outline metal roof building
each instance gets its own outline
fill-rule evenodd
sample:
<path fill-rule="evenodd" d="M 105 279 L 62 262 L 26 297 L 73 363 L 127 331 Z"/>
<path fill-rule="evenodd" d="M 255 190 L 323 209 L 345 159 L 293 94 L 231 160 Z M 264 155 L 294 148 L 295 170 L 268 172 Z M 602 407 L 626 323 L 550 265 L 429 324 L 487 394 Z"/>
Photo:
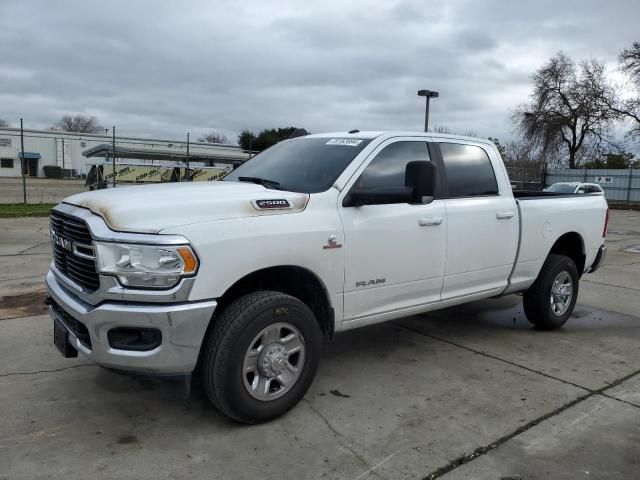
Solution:
<path fill-rule="evenodd" d="M 67 175 L 86 175 L 96 157 L 103 159 L 111 157 L 112 139 L 109 135 L 64 132 L 24 129 L 25 168 L 29 176 L 44 177 L 43 167 L 50 165 L 59 166 L 67 171 Z M 135 160 L 142 160 L 146 162 L 167 161 L 178 162 L 186 160 L 187 142 L 183 140 L 175 140 L 116 136 L 116 156 L 118 161 Z M 249 153 L 236 146 L 196 142 L 189 142 L 189 162 L 201 162 L 201 165 L 210 165 L 223 163 L 230 164 L 240 163 L 249 158 Z M 20 153 L 21 149 L 20 130 L 16 128 L 0 128 L 0 177 L 21 177 L 20 165 L 21 161 Z"/>

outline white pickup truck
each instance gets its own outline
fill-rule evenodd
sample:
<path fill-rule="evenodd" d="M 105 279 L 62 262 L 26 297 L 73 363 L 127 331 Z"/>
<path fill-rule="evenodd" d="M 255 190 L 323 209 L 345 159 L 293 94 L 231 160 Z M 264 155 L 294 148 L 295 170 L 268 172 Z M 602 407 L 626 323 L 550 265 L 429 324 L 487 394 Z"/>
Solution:
<path fill-rule="evenodd" d="M 608 209 L 603 195 L 567 195 L 539 192 L 512 192 L 505 167 L 493 143 L 482 139 L 436 134 L 393 132 L 354 132 L 321 134 L 286 140 L 250 159 L 220 182 L 149 185 L 83 193 L 69 197 L 51 211 L 52 264 L 46 279 L 56 345 L 66 357 L 83 354 L 100 365 L 114 369 L 153 374 L 200 374 L 209 399 L 223 413 L 239 422 L 254 423 L 277 417 L 293 407 L 304 395 L 316 373 L 323 339 L 337 332 L 490 297 L 523 292 L 525 316 L 540 330 L 562 327 L 574 310 L 580 276 L 593 271 L 604 261 Z"/>

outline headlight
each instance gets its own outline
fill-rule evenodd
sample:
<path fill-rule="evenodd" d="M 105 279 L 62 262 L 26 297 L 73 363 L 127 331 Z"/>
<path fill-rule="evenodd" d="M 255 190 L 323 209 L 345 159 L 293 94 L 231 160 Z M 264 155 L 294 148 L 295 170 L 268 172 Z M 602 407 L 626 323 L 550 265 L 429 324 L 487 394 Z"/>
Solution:
<path fill-rule="evenodd" d="M 95 242 L 98 273 L 108 274 L 116 276 L 122 285 L 134 287 L 161 288 L 169 288 L 177 284 L 181 277 L 194 274 L 198 266 L 198 259 L 189 246 L 159 246 Z"/>

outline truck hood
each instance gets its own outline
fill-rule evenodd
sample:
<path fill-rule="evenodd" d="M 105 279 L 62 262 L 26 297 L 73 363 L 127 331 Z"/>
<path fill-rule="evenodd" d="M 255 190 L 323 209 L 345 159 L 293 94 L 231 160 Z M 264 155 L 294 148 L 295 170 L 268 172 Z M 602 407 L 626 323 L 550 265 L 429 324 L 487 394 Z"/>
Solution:
<path fill-rule="evenodd" d="M 290 214 L 302 211 L 306 206 L 309 198 L 309 194 L 268 189 L 261 185 L 243 182 L 231 182 L 214 181 L 206 182 L 170 183 L 121 187 L 77 194 L 65 199 L 64 203 L 86 208 L 103 218 L 112 230 L 145 233 L 158 233 L 165 229 L 182 225 L 235 218 L 279 214 Z M 269 200 L 280 200 L 280 202 L 269 202 Z"/>

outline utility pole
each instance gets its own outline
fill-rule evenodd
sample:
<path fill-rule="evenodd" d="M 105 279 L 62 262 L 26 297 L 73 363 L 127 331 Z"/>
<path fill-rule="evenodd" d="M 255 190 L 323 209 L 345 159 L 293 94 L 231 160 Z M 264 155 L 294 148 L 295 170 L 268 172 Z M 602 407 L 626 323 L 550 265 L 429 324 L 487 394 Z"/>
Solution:
<path fill-rule="evenodd" d="M 23 204 L 27 204 L 26 183 L 25 167 L 26 165 L 25 159 L 24 144 L 23 119 L 21 117 L 20 122 L 20 127 L 21 149 L 21 165 L 22 175 L 23 197 Z"/>
<path fill-rule="evenodd" d="M 428 132 L 430 102 L 430 98 L 435 98 L 439 97 L 439 92 L 428 90 L 418 90 L 418 96 L 423 96 L 426 98 L 425 111 L 425 121 L 424 132 Z"/>
<path fill-rule="evenodd" d="M 186 172 L 185 172 L 187 179 L 185 180 L 190 181 L 191 179 L 189 173 L 189 162 L 190 158 L 189 157 L 190 138 L 190 134 L 188 131 L 187 136 L 187 141 L 186 160 Z"/>
<path fill-rule="evenodd" d="M 112 129 L 112 171 L 113 175 L 112 184 L 115 189 L 116 186 L 116 153 L 115 132 L 115 126 L 113 126 Z"/>

